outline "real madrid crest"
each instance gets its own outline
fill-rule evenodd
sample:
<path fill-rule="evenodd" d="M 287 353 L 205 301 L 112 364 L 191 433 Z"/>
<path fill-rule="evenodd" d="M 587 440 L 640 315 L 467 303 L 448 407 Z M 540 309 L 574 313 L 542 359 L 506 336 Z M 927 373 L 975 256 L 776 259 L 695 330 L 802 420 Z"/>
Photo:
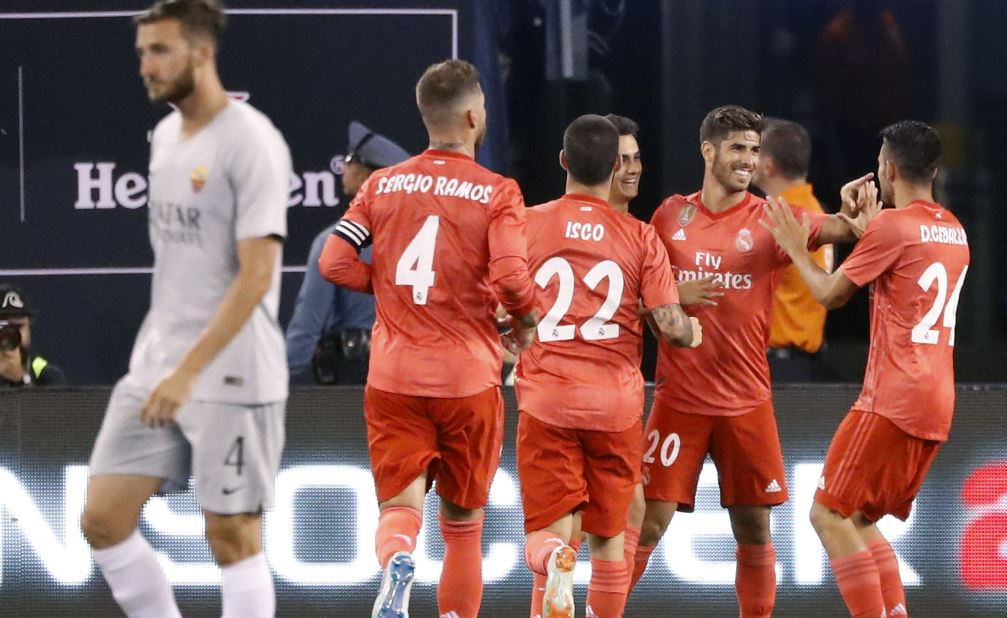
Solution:
<path fill-rule="evenodd" d="M 738 233 L 736 240 L 736 247 L 740 252 L 745 253 L 751 252 L 754 247 L 754 239 L 751 231 L 747 228 L 742 228 Z"/>
<path fill-rule="evenodd" d="M 681 210 L 678 219 L 679 226 L 687 226 L 694 219 L 697 208 L 693 203 L 687 203 Z"/>

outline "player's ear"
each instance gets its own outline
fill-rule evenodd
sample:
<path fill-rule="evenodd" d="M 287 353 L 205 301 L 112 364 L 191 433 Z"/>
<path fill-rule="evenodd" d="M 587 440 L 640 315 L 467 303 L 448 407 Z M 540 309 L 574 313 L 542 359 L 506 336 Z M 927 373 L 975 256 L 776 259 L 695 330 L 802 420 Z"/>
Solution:
<path fill-rule="evenodd" d="M 562 169 L 566 171 L 570 171 L 564 150 L 559 151 L 559 163 Z"/>
<path fill-rule="evenodd" d="M 897 178 L 901 178 L 901 171 L 895 163 L 891 159 L 886 159 L 885 162 L 884 172 L 886 179 L 890 182 L 894 182 Z"/>
<path fill-rule="evenodd" d="M 475 130 L 478 126 L 477 119 L 475 110 L 470 109 L 466 111 L 466 120 L 469 128 Z"/>
<path fill-rule="evenodd" d="M 612 172 L 612 177 L 621 170 L 622 166 L 622 157 L 617 154 L 615 158 L 614 166 Z"/>
<path fill-rule="evenodd" d="M 712 143 L 708 141 L 701 142 L 701 155 L 706 163 L 712 163 L 715 158 L 716 152 L 716 146 Z"/>
<path fill-rule="evenodd" d="M 776 172 L 776 168 L 775 163 L 772 158 L 765 154 L 761 154 L 758 164 L 759 167 L 763 176 L 770 175 L 774 175 Z"/>

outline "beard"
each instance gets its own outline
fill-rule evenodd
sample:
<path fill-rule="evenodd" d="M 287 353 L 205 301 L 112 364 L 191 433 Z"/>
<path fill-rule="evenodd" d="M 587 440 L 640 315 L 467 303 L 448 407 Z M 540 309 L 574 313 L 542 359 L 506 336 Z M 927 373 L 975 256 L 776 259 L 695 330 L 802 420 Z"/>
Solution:
<path fill-rule="evenodd" d="M 712 173 L 715 179 L 724 187 L 732 192 L 737 192 L 749 190 L 754 173 L 750 174 L 747 180 L 742 180 L 735 175 L 733 167 L 728 163 L 721 161 L 718 156 L 713 162 Z"/>
<path fill-rule="evenodd" d="M 178 77 L 171 81 L 166 83 L 166 87 L 164 91 L 156 94 L 148 87 L 149 98 L 156 103 L 171 103 L 175 104 L 191 95 L 195 88 L 195 82 L 194 67 L 190 64 L 185 67 Z"/>

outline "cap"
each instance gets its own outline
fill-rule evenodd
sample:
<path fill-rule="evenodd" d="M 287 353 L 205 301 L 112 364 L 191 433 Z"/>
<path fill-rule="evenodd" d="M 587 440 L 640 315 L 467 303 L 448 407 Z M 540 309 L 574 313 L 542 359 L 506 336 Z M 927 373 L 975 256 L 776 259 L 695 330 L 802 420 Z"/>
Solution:
<path fill-rule="evenodd" d="M 346 162 L 358 161 L 369 167 L 379 169 L 399 163 L 409 158 L 409 154 L 400 146 L 391 140 L 372 131 L 360 122 L 352 121 L 349 126 Z"/>
<path fill-rule="evenodd" d="M 28 306 L 23 293 L 19 288 L 8 284 L 0 284 L 0 316 L 27 316 L 34 315 Z"/>

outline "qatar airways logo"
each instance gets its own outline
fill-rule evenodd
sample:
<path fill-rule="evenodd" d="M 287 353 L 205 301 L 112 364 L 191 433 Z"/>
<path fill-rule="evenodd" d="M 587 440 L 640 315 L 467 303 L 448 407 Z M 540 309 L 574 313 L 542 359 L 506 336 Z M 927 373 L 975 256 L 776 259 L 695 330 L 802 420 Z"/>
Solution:
<path fill-rule="evenodd" d="M 675 266 L 676 276 L 678 283 L 702 279 L 712 275 L 713 281 L 727 290 L 744 290 L 751 289 L 753 283 L 751 274 L 745 273 L 721 272 L 723 257 L 712 253 L 697 251 L 695 255 L 695 270 L 684 269 Z"/>
<path fill-rule="evenodd" d="M 80 162 L 73 164 L 77 177 L 77 197 L 73 207 L 78 210 L 109 209 L 121 208 L 136 209 L 147 205 L 149 182 L 146 175 L 133 171 L 118 171 L 116 162 Z M 296 172 L 290 176 L 288 207 L 336 207 L 340 202 L 337 193 L 336 175 L 328 170 Z"/>

